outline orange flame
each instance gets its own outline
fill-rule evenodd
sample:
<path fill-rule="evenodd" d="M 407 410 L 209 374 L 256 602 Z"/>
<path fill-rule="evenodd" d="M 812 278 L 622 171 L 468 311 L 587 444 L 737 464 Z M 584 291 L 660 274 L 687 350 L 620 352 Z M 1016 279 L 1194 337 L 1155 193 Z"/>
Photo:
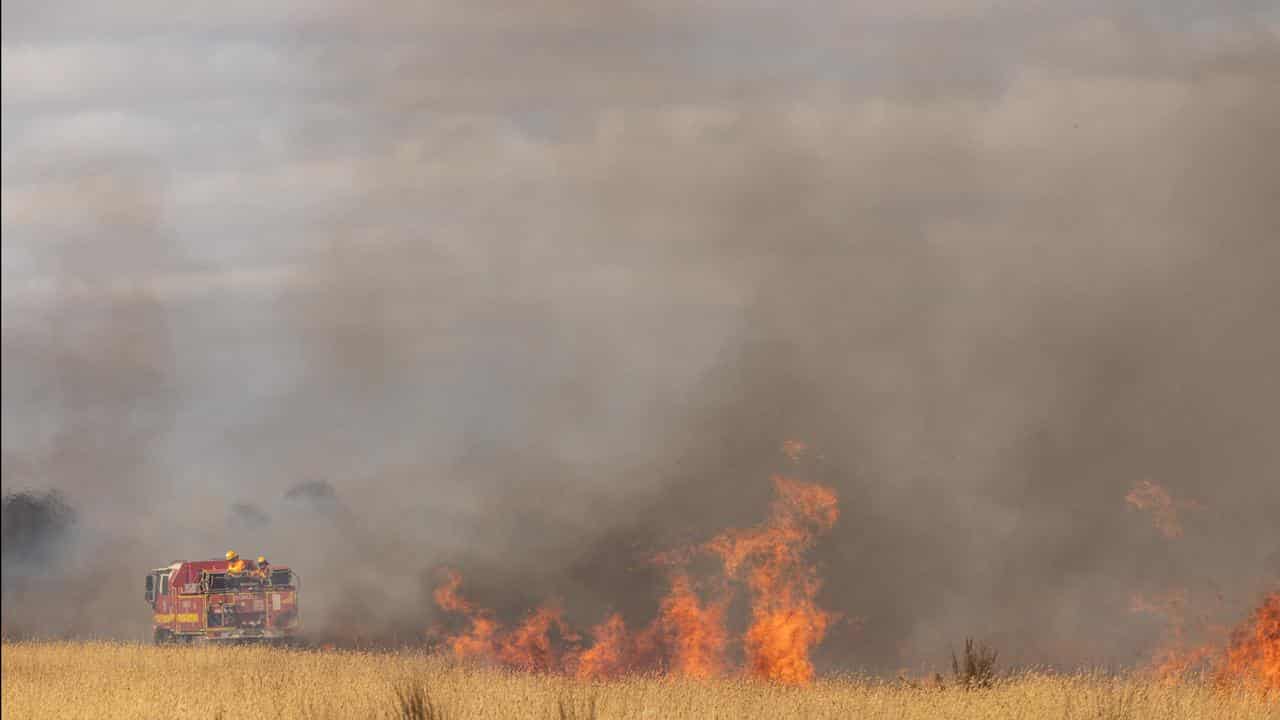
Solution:
<path fill-rule="evenodd" d="M 490 611 L 476 607 L 458 593 L 463 578 L 451 569 L 433 595 L 441 610 L 463 616 L 467 622 L 465 630 L 444 640 L 458 658 L 481 658 L 522 670 L 568 673 L 584 679 L 608 678 L 661 665 L 672 676 L 709 679 L 725 673 L 729 639 L 726 617 L 731 597 L 728 584 L 723 584 L 714 599 L 702 600 L 690 575 L 682 568 L 696 552 L 708 552 L 720 558 L 727 580 L 745 581 L 751 597 L 751 621 L 743 639 L 748 672 L 757 677 L 790 684 L 807 684 L 815 675 L 809 652 L 821 642 L 834 616 L 816 606 L 815 597 L 821 585 L 815 569 L 802 558 L 819 533 L 832 528 L 838 517 L 837 497 L 830 488 L 779 476 L 773 478 L 775 494 L 767 521 L 755 528 L 727 532 L 702 545 L 656 556 L 655 561 L 672 567 L 669 589 L 653 622 L 639 633 L 630 633 L 620 614 L 614 613 L 591 630 L 592 646 L 581 649 L 581 638 L 570 629 L 558 608 L 544 605 L 509 632 L 504 630 Z M 794 459 L 806 448 L 800 441 L 788 441 L 783 450 Z"/>
<path fill-rule="evenodd" d="M 500 626 L 488 611 L 479 610 L 457 593 L 463 579 L 456 570 L 448 569 L 446 573 L 445 583 L 436 589 L 433 594 L 436 604 L 443 610 L 464 615 L 468 619 L 469 627 L 466 632 L 446 638 L 455 656 L 461 659 L 470 658 L 487 658 L 492 656 L 495 650 L 495 640 Z"/>
<path fill-rule="evenodd" d="M 803 684 L 813 680 L 814 670 L 808 654 L 824 637 L 833 616 L 817 607 L 814 601 L 820 584 L 816 571 L 801 555 L 813 542 L 817 533 L 832 528 L 838 517 L 837 498 L 829 488 L 776 475 L 773 479 L 776 494 L 768 522 L 754 529 L 726 533 L 712 540 L 706 547 L 722 559 L 728 576 L 739 579 L 744 573 L 751 594 L 752 622 L 745 639 L 749 672 L 757 677 L 793 684 Z"/>
<path fill-rule="evenodd" d="M 1177 591 L 1151 599 L 1135 596 L 1131 607 L 1136 611 L 1147 612 L 1163 616 L 1167 624 L 1164 641 L 1152 659 L 1152 669 L 1156 675 L 1167 680 L 1176 681 L 1194 673 L 1212 671 L 1213 678 L 1220 684 L 1254 686 L 1268 692 L 1280 692 L 1280 591 L 1269 593 L 1258 607 L 1230 635 L 1225 645 L 1221 639 L 1226 633 L 1225 628 L 1212 626 L 1199 619 L 1193 628 L 1188 620 L 1186 591 Z M 1220 640 L 1192 644 L 1187 641 L 1194 631 L 1195 635 L 1215 637 Z"/>
<path fill-rule="evenodd" d="M 1255 685 L 1269 692 L 1280 692 L 1280 590 L 1267 595 L 1260 606 L 1253 611 L 1250 618 L 1235 630 L 1218 666 L 1217 677 L 1221 682 L 1239 682 Z"/>
<path fill-rule="evenodd" d="M 615 612 L 604 621 L 592 629 L 593 645 L 578 656 L 577 678 L 586 679 L 605 679 L 623 674 L 628 668 L 633 653 L 631 647 L 633 643 L 622 616 Z"/>
<path fill-rule="evenodd" d="M 1196 620 L 1195 635 L 1213 637 L 1219 640 L 1192 644 L 1188 642 L 1187 595 L 1185 589 L 1151 599 L 1134 595 L 1130 609 L 1162 615 L 1167 623 L 1164 638 L 1152 661 L 1152 668 L 1157 675 L 1170 680 L 1182 678 L 1193 672 L 1212 670 L 1214 678 L 1221 684 L 1242 684 L 1258 686 L 1268 693 L 1280 693 L 1280 591 L 1270 592 L 1248 618 L 1231 633 L 1224 647 L 1221 638 L 1227 634 L 1225 627 L 1208 625 L 1202 618 Z M 1183 535 L 1177 509 L 1204 507 L 1196 501 L 1176 500 L 1159 484 L 1144 480 L 1135 486 L 1124 498 L 1131 508 L 1151 512 L 1153 525 L 1167 538 L 1174 539 Z"/>
<path fill-rule="evenodd" d="M 782 451 L 788 458 L 794 462 L 799 461 L 801 457 L 808 449 L 808 444 L 801 440 L 793 440 L 785 440 L 782 445 Z"/>
<path fill-rule="evenodd" d="M 1165 626 L 1162 640 L 1151 661 L 1151 670 L 1157 677 L 1171 681 L 1181 679 L 1197 669 L 1203 669 L 1213 654 L 1213 647 L 1209 644 L 1191 644 L 1189 638 L 1194 634 L 1198 635 L 1208 629 L 1202 619 L 1196 619 L 1195 626 L 1191 628 L 1191 621 L 1188 617 L 1189 600 L 1186 590 L 1179 589 L 1174 591 L 1154 596 L 1133 595 L 1130 605 L 1131 611 L 1156 615 L 1164 618 Z"/>
<path fill-rule="evenodd" d="M 1179 516 L 1179 508 L 1188 509 L 1196 509 L 1202 506 L 1198 502 L 1181 500 L 1175 501 L 1166 489 L 1159 484 L 1146 480 L 1137 484 L 1125 497 L 1126 503 L 1133 509 L 1150 512 L 1153 526 L 1168 539 L 1175 539 L 1184 535 Z"/>
<path fill-rule="evenodd" d="M 490 611 L 477 608 L 458 593 L 463 578 L 456 570 L 448 569 L 444 583 L 435 589 L 433 595 L 437 605 L 445 611 L 463 615 L 469 624 L 465 631 L 445 638 L 455 657 L 460 659 L 475 658 L 494 660 L 514 668 L 532 671 L 550 671 L 560 669 L 560 659 L 552 639 L 552 629 L 558 631 L 562 640 L 570 644 L 579 640 L 563 620 L 561 611 L 554 606 L 544 605 L 528 616 L 520 625 L 506 633 Z"/>
<path fill-rule="evenodd" d="M 546 672 L 560 669 L 559 658 L 550 633 L 553 628 L 559 631 L 563 640 L 571 644 L 578 639 L 566 625 L 558 608 L 544 605 L 528 616 L 522 624 L 499 640 L 497 658 L 501 663 L 520 670 Z"/>
<path fill-rule="evenodd" d="M 722 672 L 724 663 L 723 653 L 727 640 L 724 618 L 727 603 L 724 599 L 704 605 L 694 590 L 690 578 L 684 572 L 677 572 L 672 575 L 670 591 L 662 601 L 658 622 L 669 650 L 670 658 L 669 672 L 678 676 L 703 679 L 717 676 Z"/>

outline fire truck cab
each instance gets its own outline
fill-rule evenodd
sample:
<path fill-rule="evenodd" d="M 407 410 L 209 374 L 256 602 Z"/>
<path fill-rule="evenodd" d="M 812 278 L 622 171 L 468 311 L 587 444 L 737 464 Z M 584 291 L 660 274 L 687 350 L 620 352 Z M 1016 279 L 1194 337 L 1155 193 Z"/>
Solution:
<path fill-rule="evenodd" d="M 177 561 L 168 566 L 151 570 L 145 577 L 145 599 L 153 611 L 153 638 L 156 643 L 208 641 L 286 641 L 300 630 L 297 575 L 288 567 L 273 565 L 265 578 L 252 573 L 233 575 L 227 573 L 227 562 L 223 560 Z"/>

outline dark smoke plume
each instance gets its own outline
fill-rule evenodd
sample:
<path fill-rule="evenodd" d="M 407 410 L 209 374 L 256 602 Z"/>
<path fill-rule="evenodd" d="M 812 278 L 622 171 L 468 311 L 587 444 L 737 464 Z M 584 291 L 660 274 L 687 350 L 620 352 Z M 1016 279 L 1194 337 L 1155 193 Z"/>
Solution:
<path fill-rule="evenodd" d="M 248 530 L 255 530 L 264 528 L 270 524 L 271 516 L 252 503 L 233 503 L 228 509 L 228 521 L 230 526 L 235 529 Z"/>
<path fill-rule="evenodd" d="M 2 538 L 3 575 L 7 583 L 11 572 L 20 572 L 19 568 L 36 575 L 57 573 L 63 560 L 62 553 L 75 525 L 76 514 L 57 491 L 41 492 L 22 491 L 5 495 L 2 500 L 3 533 Z"/>
<path fill-rule="evenodd" d="M 301 502 L 307 502 L 320 507 L 331 507 L 336 505 L 338 501 L 336 492 L 332 484 L 325 481 L 306 481 L 293 486 L 286 490 L 283 496 L 284 501 Z"/>

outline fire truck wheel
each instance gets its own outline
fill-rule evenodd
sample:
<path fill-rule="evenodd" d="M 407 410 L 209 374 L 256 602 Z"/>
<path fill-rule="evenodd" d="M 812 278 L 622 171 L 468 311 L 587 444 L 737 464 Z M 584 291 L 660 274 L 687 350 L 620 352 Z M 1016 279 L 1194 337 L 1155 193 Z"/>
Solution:
<path fill-rule="evenodd" d="M 157 628 L 155 631 L 153 640 L 154 644 L 159 645 L 169 644 L 169 643 L 173 642 L 173 637 L 171 632 L 162 628 Z"/>

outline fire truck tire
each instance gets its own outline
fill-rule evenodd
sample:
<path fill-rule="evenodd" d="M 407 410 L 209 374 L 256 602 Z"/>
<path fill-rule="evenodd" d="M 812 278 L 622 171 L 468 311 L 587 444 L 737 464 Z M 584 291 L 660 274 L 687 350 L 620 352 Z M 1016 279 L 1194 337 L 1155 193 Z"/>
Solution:
<path fill-rule="evenodd" d="M 171 632 L 163 628 L 157 628 L 154 633 L 153 642 L 157 645 L 162 645 L 172 643 L 174 640 Z"/>

